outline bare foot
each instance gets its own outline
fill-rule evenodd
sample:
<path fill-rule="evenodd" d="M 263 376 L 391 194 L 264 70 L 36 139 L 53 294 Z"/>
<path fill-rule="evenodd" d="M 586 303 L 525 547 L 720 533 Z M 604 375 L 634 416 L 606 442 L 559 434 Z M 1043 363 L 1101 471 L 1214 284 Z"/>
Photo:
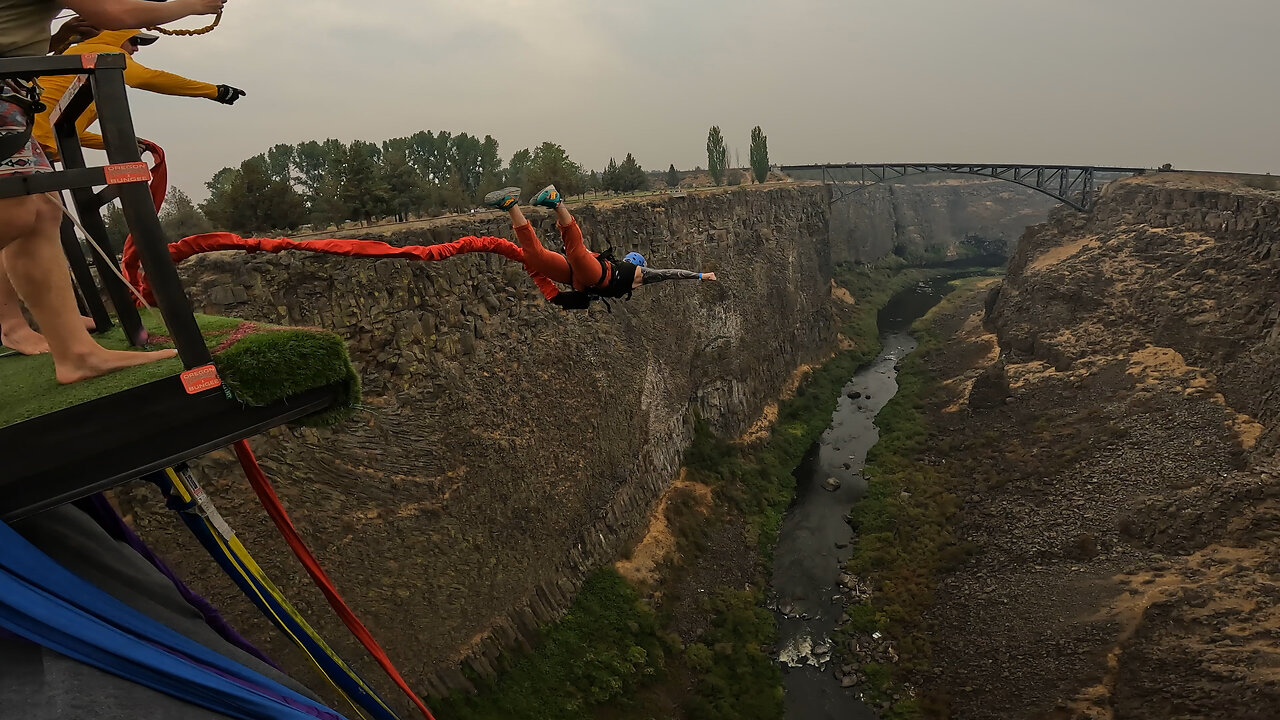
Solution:
<path fill-rule="evenodd" d="M 48 353 L 50 349 L 44 337 L 24 324 L 11 330 L 0 331 L 0 344 L 24 355 L 35 355 Z"/>
<path fill-rule="evenodd" d="M 69 384 L 104 375 L 127 368 L 176 357 L 178 352 L 172 349 L 148 352 L 120 351 L 107 350 L 99 347 L 96 351 L 77 357 L 72 361 L 62 364 L 56 364 L 56 376 L 59 383 Z"/>
<path fill-rule="evenodd" d="M 48 353 L 50 349 L 44 337 L 29 327 L 24 325 L 11 332 L 0 331 L 0 344 L 23 355 L 35 355 Z M 86 330 L 91 331 L 96 330 L 96 323 L 91 317 L 81 316 Z"/>

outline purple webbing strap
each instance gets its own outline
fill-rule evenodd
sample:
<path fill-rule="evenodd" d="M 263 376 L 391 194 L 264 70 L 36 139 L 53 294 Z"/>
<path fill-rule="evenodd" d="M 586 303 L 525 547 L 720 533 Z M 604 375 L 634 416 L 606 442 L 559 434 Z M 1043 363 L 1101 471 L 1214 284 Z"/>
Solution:
<path fill-rule="evenodd" d="M 190 589 L 145 543 L 122 519 L 104 495 L 100 493 L 74 503 L 78 507 L 92 518 L 113 538 L 128 545 L 168 579 L 188 604 L 201 614 L 208 626 L 229 643 L 276 669 L 282 671 L 280 667 L 233 628 L 210 602 Z"/>

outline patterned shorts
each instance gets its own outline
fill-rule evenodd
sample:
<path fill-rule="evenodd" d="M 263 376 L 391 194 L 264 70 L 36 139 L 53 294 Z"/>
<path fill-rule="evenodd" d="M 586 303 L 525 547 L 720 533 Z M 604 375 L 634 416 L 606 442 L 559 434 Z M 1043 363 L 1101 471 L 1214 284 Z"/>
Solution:
<path fill-rule="evenodd" d="M 52 166 L 37 141 L 33 137 L 24 149 L 20 150 L 11 157 L 0 161 L 0 176 L 13 175 L 26 175 L 52 171 Z M 20 106 L 8 100 L 11 94 L 15 94 L 19 91 L 7 82 L 0 85 L 0 133 L 22 132 L 31 121 Z"/>

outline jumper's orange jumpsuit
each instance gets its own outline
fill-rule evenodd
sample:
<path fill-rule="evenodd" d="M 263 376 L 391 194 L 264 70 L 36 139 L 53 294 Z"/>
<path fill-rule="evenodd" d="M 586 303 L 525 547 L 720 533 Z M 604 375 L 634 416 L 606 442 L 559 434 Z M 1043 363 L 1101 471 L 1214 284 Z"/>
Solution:
<path fill-rule="evenodd" d="M 612 269 L 606 260 L 603 275 L 600 259 L 585 247 L 581 231 L 576 221 L 568 226 L 557 225 L 565 245 L 565 255 L 545 249 L 540 243 L 531 223 L 516 227 L 515 231 L 524 255 L 526 266 L 558 283 L 572 286 L 579 291 L 596 287 L 609 277 Z"/>

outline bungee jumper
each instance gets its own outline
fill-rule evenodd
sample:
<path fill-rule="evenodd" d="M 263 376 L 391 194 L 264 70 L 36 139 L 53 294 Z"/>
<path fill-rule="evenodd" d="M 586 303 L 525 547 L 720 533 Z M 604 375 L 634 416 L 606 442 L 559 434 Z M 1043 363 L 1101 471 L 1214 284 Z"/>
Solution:
<path fill-rule="evenodd" d="M 641 253 L 629 253 L 619 262 L 606 253 L 594 253 L 586 249 L 581 232 L 554 185 L 546 188 L 535 197 L 532 203 L 556 210 L 558 226 L 565 238 L 566 255 L 546 250 L 517 206 L 520 189 L 512 187 L 487 194 L 485 203 L 510 212 L 520 246 L 500 237 L 467 236 L 451 242 L 432 245 L 394 246 L 381 241 L 349 239 L 294 240 L 286 238 L 246 238 L 226 231 L 193 235 L 169 244 L 169 257 L 175 265 L 197 254 L 220 251 L 271 252 L 299 251 L 360 258 L 397 258 L 436 263 L 459 255 L 478 253 L 496 254 L 521 264 L 546 300 L 566 310 L 586 309 L 593 300 L 627 297 L 638 287 L 675 279 L 716 281 L 716 273 L 650 268 Z M 126 241 L 121 260 L 124 278 L 147 303 L 155 301 L 132 239 Z M 152 195 L 158 210 L 166 194 L 167 169 L 162 148 L 150 143 L 148 150 L 157 160 L 152 170 Z M 569 292 L 557 288 L 557 283 L 575 288 Z"/>
<path fill-rule="evenodd" d="M 509 187 L 491 192 L 483 199 L 486 204 L 509 213 L 528 269 L 561 284 L 572 286 L 574 291 L 560 293 L 547 299 L 565 309 L 586 309 L 593 300 L 611 298 L 630 298 L 633 291 L 645 285 L 676 279 L 716 281 L 715 273 L 683 270 L 649 268 L 645 258 L 638 252 L 630 252 L 620 261 L 612 258 L 609 253 L 594 253 L 586 248 L 582 233 L 575 219 L 563 203 L 563 197 L 554 185 L 549 185 L 531 198 L 530 205 L 552 209 L 556 213 L 557 227 L 564 241 L 565 253 L 561 254 L 545 249 L 541 244 L 531 224 L 524 216 L 519 207 L 520 187 Z"/>

